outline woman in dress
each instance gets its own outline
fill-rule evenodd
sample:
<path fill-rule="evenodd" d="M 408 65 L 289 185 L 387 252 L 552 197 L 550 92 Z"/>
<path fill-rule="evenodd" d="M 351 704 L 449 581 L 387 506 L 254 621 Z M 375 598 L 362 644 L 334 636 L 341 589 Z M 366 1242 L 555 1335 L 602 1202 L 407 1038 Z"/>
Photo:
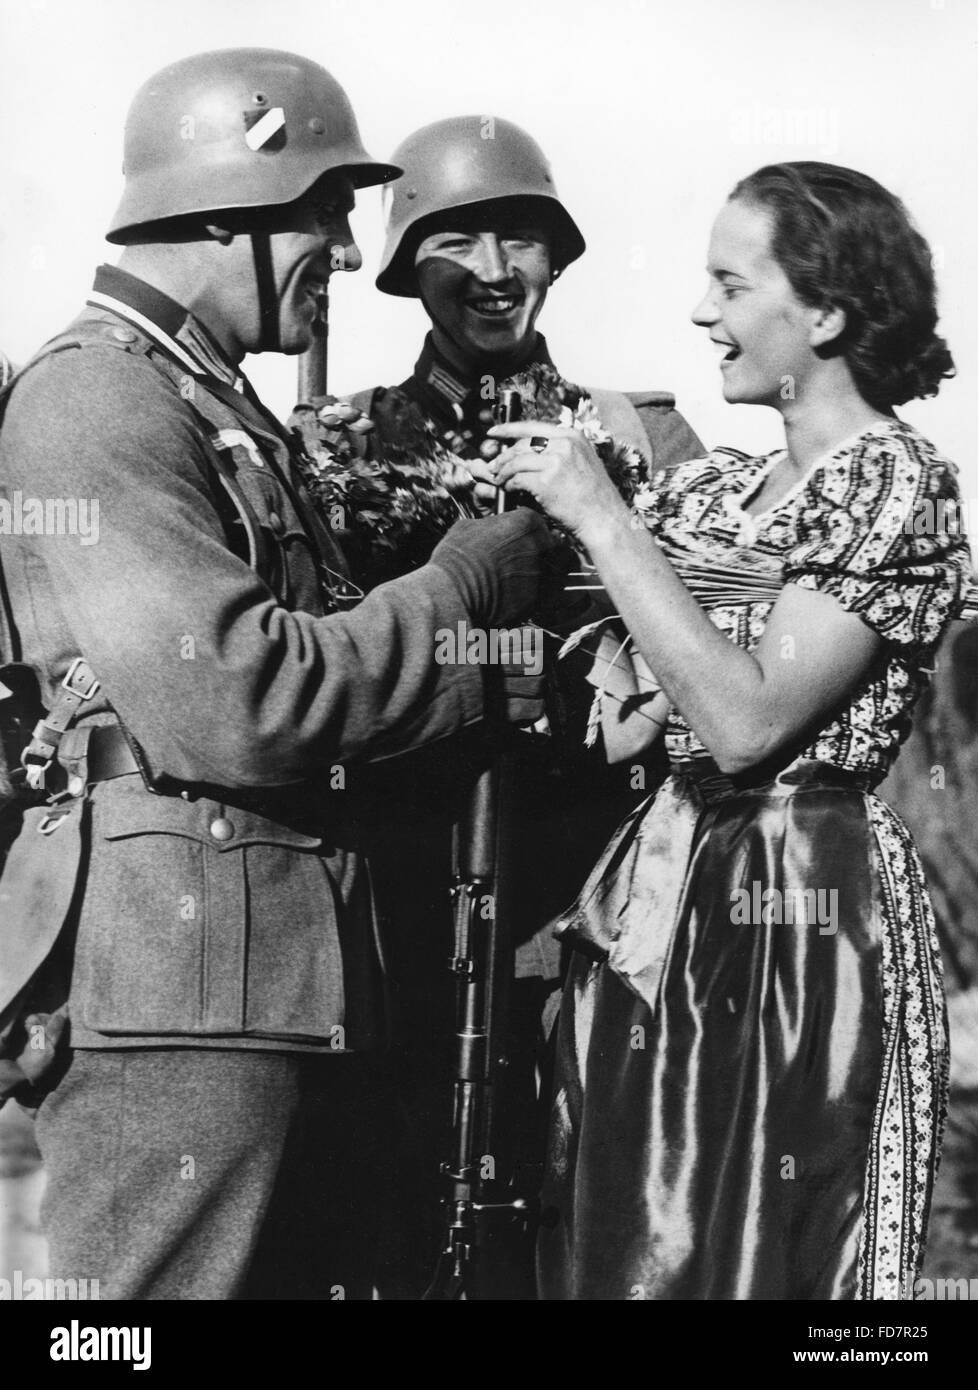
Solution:
<path fill-rule="evenodd" d="M 678 468 L 629 512 L 579 432 L 534 422 L 496 429 L 514 444 L 496 461 L 499 485 L 531 493 L 587 550 L 636 651 L 625 678 L 606 679 L 601 721 L 609 757 L 628 757 L 663 726 L 673 775 L 624 822 L 558 930 L 573 949 L 560 1026 L 545 1202 L 552 1210 L 538 1246 L 541 1296 L 576 1299 L 833 1299 L 909 1297 L 919 1271 L 946 1102 L 947 1046 L 941 967 L 921 864 L 905 826 L 873 793 L 895 757 L 944 629 L 958 610 L 972 566 L 959 526 L 956 468 L 892 408 L 935 392 L 954 367 L 937 325 L 931 254 L 897 199 L 868 177 L 841 167 L 802 161 L 766 167 L 739 183 L 716 219 L 709 248 L 709 289 L 692 317 L 719 347 L 725 400 L 768 405 L 783 415 L 786 447 L 762 458 L 722 449 Z"/>

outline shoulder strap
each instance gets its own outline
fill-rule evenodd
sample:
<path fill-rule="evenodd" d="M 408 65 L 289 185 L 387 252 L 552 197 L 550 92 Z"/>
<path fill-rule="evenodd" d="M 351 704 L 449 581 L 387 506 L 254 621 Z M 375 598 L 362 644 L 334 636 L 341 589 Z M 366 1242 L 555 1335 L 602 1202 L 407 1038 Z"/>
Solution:
<path fill-rule="evenodd" d="M 182 400 L 204 427 L 207 461 L 233 508 L 247 538 L 249 567 L 266 579 L 271 572 L 272 564 L 271 548 L 256 513 L 237 481 L 236 472 L 216 442 L 216 437 L 224 431 L 241 431 L 241 419 L 197 377 L 190 377 L 156 352 L 146 351 L 146 358 L 157 371 L 176 388 Z M 189 380 L 189 390 L 183 387 Z"/>
<path fill-rule="evenodd" d="M 269 583 L 274 566 L 273 549 L 263 528 L 238 482 L 236 472 L 219 446 L 221 434 L 239 434 L 242 430 L 278 442 L 286 451 L 291 462 L 295 459 L 296 435 L 259 411 L 261 425 L 243 418 L 200 378 L 191 378 L 192 389 L 185 389 L 187 374 L 163 354 L 151 350 L 147 355 L 151 363 L 179 389 L 181 397 L 205 425 L 209 462 L 236 509 L 249 541 L 249 565 Z M 320 590 L 326 613 L 336 604 L 335 581 L 348 579 L 344 556 L 300 489 L 300 485 L 289 476 L 288 467 L 280 467 L 271 453 L 267 459 L 278 481 L 289 497 L 314 555 L 319 554 Z"/>
<path fill-rule="evenodd" d="M 616 442 L 634 447 L 647 461 L 651 463 L 651 446 L 640 416 L 634 404 L 625 393 L 608 389 L 586 387 L 587 394 L 591 397 L 602 424 L 614 438 Z"/>

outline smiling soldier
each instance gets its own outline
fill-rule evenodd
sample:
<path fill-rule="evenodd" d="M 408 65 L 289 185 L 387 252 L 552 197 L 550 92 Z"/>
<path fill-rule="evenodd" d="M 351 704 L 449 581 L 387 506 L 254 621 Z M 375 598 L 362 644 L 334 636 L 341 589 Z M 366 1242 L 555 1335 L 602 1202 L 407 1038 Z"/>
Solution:
<path fill-rule="evenodd" d="M 319 294 L 332 270 L 361 264 L 347 221 L 357 189 L 397 177 L 399 170 L 366 155 L 347 96 L 324 68 L 287 52 L 244 49 L 197 55 L 162 70 L 137 93 L 126 127 L 124 196 L 107 236 L 125 247 L 118 267 L 101 267 L 83 313 L 23 371 L 12 387 L 0 449 L 1 487 L 101 500 L 100 543 L 84 548 L 66 537 L 10 536 L 2 553 L 20 659 L 37 673 L 48 712 L 25 756 L 33 785 L 56 793 L 53 803 L 28 809 L 4 871 L 0 1011 L 8 1051 L 35 1077 L 30 1037 L 53 1045 L 66 1008 L 45 1028 L 63 969 L 71 1035 L 41 1090 L 16 1092 L 38 1106 L 37 1135 L 48 1173 L 46 1208 L 52 1275 L 96 1278 L 107 1298 L 370 1297 L 370 1079 L 357 1055 L 384 1039 L 382 967 L 353 791 L 361 764 L 440 738 L 482 718 L 497 671 L 433 661 L 435 631 L 464 621 L 478 628 L 516 623 L 539 601 L 540 575 L 554 542 L 533 512 L 460 523 L 421 570 L 348 606 L 345 558 L 316 518 L 295 471 L 294 440 L 259 401 L 239 365 L 247 352 L 300 353 L 311 344 Z M 59 946 L 25 994 L 26 979 L 65 922 Z"/>
<path fill-rule="evenodd" d="M 512 375 L 534 366 L 554 368 L 547 342 L 535 326 L 554 281 L 586 250 L 582 233 L 558 197 L 550 165 L 537 143 L 521 127 L 498 117 L 470 116 L 437 121 L 407 137 L 393 157 L 405 175 L 387 189 L 386 241 L 376 286 L 387 295 L 420 298 L 431 324 L 413 371 L 399 386 L 360 391 L 347 399 L 374 421 L 371 449 L 415 438 L 423 420 L 483 479 L 500 445 L 487 437 L 497 390 Z M 450 1090 L 442 1059 L 452 1005 L 442 962 L 447 952 L 450 828 L 463 789 L 486 750 L 471 739 L 404 762 L 381 796 L 398 834 L 385 836 L 372 859 L 380 901 L 400 929 L 392 934 L 392 969 L 402 1021 L 400 1093 L 408 1098 L 398 1165 L 401 1181 L 400 1213 L 410 1219 L 436 1206 L 429 1182 L 426 1203 L 417 1199 L 426 1182 L 407 1178 L 415 1159 L 418 1171 L 436 1174 Z M 598 752 L 580 757 L 589 696 L 570 670 L 559 695 L 565 727 L 558 758 L 545 741 L 521 738 L 520 822 L 509 827 L 519 985 L 514 995 L 514 1073 L 533 1069 L 534 1040 L 542 1003 L 557 984 L 560 957 L 544 924 L 570 901 L 614 825 L 648 791 L 653 769 L 607 768 Z M 603 425 L 617 439 L 638 449 L 656 472 L 702 454 L 703 447 L 666 392 L 589 391 Z M 537 1158 L 535 1109 L 517 1082 L 509 1106 L 526 1165 Z M 525 1268 L 500 1274 L 499 1295 L 533 1288 Z M 298 410 L 294 420 L 315 444 L 319 427 L 309 411 Z M 425 1251 L 424 1229 L 405 1236 L 407 1258 Z M 566 664 L 586 672 L 589 664 L 581 654 Z"/>

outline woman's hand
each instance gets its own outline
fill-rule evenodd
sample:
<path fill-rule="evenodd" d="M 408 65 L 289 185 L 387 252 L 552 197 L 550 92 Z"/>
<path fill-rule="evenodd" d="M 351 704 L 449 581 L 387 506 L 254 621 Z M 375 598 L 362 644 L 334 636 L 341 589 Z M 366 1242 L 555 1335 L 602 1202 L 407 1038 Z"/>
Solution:
<path fill-rule="evenodd" d="M 489 432 L 491 437 L 517 441 L 494 461 L 496 482 L 508 491 L 523 491 L 533 496 L 546 512 L 586 545 L 588 531 L 615 517 L 628 516 L 628 511 L 592 446 L 579 430 L 544 422 L 522 421 L 496 425 Z"/>

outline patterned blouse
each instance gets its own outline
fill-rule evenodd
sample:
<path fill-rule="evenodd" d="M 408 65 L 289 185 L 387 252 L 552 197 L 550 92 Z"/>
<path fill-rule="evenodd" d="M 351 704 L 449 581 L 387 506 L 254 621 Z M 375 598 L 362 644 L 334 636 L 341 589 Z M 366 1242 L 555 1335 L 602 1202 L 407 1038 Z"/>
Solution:
<path fill-rule="evenodd" d="M 754 458 L 725 448 L 679 466 L 666 481 L 658 477 L 640 505 L 652 533 L 715 623 L 733 642 L 751 652 L 756 648 L 780 590 L 786 582 L 831 594 L 847 610 L 857 614 L 886 641 L 883 651 L 862 686 L 800 755 L 883 780 L 910 728 L 912 711 L 933 667 L 934 651 L 950 620 L 959 613 L 973 569 L 964 530 L 956 467 L 910 424 L 896 419 L 873 424 L 816 461 L 805 476 L 778 504 L 753 517 L 744 510 L 785 451 Z M 666 732 L 666 747 L 673 761 L 704 752 L 703 745 L 674 708 Z"/>

